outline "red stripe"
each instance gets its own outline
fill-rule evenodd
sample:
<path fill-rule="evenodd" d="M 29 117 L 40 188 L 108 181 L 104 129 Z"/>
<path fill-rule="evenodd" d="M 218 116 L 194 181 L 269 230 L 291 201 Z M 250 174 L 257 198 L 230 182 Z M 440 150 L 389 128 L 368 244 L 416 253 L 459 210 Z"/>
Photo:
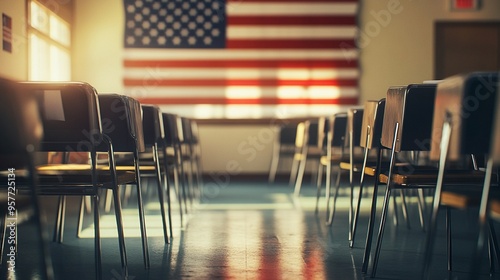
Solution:
<path fill-rule="evenodd" d="M 198 104 L 221 105 L 278 105 L 282 104 L 287 105 L 353 105 L 358 104 L 358 97 L 327 99 L 292 98 L 275 98 L 271 97 L 267 98 L 243 99 L 217 98 L 207 98 L 203 97 L 197 98 L 150 98 L 146 97 L 137 99 L 143 104 L 172 105 L 194 105 Z"/>
<path fill-rule="evenodd" d="M 301 2 L 310 4 L 313 3 L 356 3 L 360 0 L 226 0 L 227 3 L 240 3 L 243 1 L 246 3 L 275 3 L 299 3 Z"/>
<path fill-rule="evenodd" d="M 226 48 L 233 49 L 345 49 L 349 49 L 356 45 L 354 39 L 301 39 L 297 40 L 289 39 L 254 39 L 250 40 L 246 39 L 228 39 L 226 43 Z"/>
<path fill-rule="evenodd" d="M 324 60 L 311 59 L 307 60 L 251 60 L 247 59 L 219 60 L 136 60 L 126 59 L 124 62 L 124 67 L 135 68 L 281 68 L 279 69 L 288 68 L 292 69 L 303 68 L 309 69 L 316 68 L 320 69 L 341 68 L 353 68 L 358 66 L 358 59 Z"/>
<path fill-rule="evenodd" d="M 317 26 L 340 25 L 356 25 L 356 16 L 228 16 L 227 19 L 228 26 L 235 25 L 276 25 L 283 26 L 281 25 L 294 26 Z"/>
<path fill-rule="evenodd" d="M 260 79 L 160 79 L 124 79 L 124 86 L 185 86 L 189 87 L 196 86 L 201 86 L 205 87 L 210 86 L 303 86 L 307 87 L 312 86 L 352 86 L 354 87 L 358 85 L 357 79 L 328 79 L 304 80 Z"/>

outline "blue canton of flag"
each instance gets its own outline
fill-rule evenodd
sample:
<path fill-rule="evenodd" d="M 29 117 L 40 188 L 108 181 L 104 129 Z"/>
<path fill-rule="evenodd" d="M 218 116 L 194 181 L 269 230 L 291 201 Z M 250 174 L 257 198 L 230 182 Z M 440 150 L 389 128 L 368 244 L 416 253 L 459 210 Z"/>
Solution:
<path fill-rule="evenodd" d="M 125 29 L 124 46 L 127 48 L 225 48 L 226 35 L 225 0 L 219 0 L 124 0 L 125 16 Z"/>

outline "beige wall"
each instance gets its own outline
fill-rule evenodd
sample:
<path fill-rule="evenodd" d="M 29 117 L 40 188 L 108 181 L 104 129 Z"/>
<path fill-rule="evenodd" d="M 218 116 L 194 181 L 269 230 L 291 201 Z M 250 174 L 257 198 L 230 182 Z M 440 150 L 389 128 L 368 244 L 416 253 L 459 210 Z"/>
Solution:
<path fill-rule="evenodd" d="M 372 99 L 379 99 L 385 96 L 387 88 L 392 85 L 415 83 L 434 78 L 433 68 L 434 22 L 442 20 L 456 21 L 475 20 L 500 20 L 500 0 L 483 0 L 481 11 L 465 12 L 450 11 L 449 6 L 450 0 L 364 0 L 360 10 L 360 42 L 361 82 L 360 80 L 362 102 Z"/>
<path fill-rule="evenodd" d="M 94 86 L 100 92 L 112 92 L 119 93 L 123 91 L 121 80 L 122 74 L 122 64 L 123 30 L 124 14 L 121 0 L 76 0 L 74 7 L 75 15 L 73 21 L 73 43 L 72 67 L 73 79 L 87 82 Z"/>
<path fill-rule="evenodd" d="M 4 0 L 0 2 L 0 14 L 6 14 L 12 18 L 12 38 L 13 42 L 12 47 L 12 53 L 6 52 L 0 49 L 0 76 L 17 80 L 26 80 L 28 76 L 27 67 L 27 49 L 26 26 L 26 10 L 25 1 L 13 0 Z"/>

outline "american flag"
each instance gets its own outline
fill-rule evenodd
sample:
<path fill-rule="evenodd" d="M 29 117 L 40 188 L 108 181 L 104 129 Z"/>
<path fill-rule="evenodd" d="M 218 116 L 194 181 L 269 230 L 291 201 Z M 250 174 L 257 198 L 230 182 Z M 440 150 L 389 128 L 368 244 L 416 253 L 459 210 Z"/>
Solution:
<path fill-rule="evenodd" d="M 157 104 L 171 112 L 198 118 L 265 118 L 324 115 L 333 113 L 348 105 L 358 104 L 358 55 L 355 45 L 358 0 L 147 0 L 124 0 L 125 20 L 124 49 L 124 70 L 123 81 L 126 94 L 137 98 L 144 103 Z"/>

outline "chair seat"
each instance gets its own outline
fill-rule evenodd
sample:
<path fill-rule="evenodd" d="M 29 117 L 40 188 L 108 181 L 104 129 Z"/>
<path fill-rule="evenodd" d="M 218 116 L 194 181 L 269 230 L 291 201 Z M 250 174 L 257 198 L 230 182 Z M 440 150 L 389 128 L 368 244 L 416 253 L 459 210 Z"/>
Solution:
<path fill-rule="evenodd" d="M 372 176 L 372 177 L 376 175 L 376 161 L 368 161 L 364 170 L 365 174 L 365 175 Z M 381 164 L 381 173 L 385 172 L 388 170 L 389 164 L 390 163 L 388 160 L 384 160 Z M 362 165 L 358 163 L 356 165 L 355 163 L 355 172 L 360 172 L 362 167 Z M 397 163 L 396 166 L 404 166 L 409 164 L 401 163 Z M 347 165 L 344 164 L 344 168 L 341 166 L 342 169 L 346 168 L 345 167 L 349 168 L 350 166 L 348 162 Z M 342 165 L 343 163 L 340 164 Z"/>
<path fill-rule="evenodd" d="M 408 186 L 417 184 L 423 187 L 425 186 L 432 187 L 436 185 L 438 172 L 437 168 L 424 166 L 419 166 L 407 174 L 403 173 L 398 174 L 394 174 L 392 179 L 395 184 L 402 186 Z M 444 183 L 461 185 L 466 184 L 474 184 L 481 183 L 484 179 L 484 172 L 471 170 L 449 170 L 445 172 Z M 388 180 L 388 176 L 387 172 L 379 175 L 379 182 L 387 184 Z M 412 170 L 408 166 L 407 170 Z"/>
<path fill-rule="evenodd" d="M 75 172 L 90 171 L 90 166 L 87 164 L 49 164 L 47 165 L 42 165 L 37 167 L 37 171 L 47 175 L 56 174 L 60 172 Z M 132 165 L 116 165 L 116 171 L 134 171 L 135 167 Z M 140 171 L 155 171 L 155 166 L 153 165 L 140 165 Z M 109 171 L 109 166 L 98 166 L 97 168 L 98 172 L 103 171 Z"/>
<path fill-rule="evenodd" d="M 494 194 L 490 193 L 489 200 L 489 209 L 491 217 L 497 220 L 500 220 L 500 193 L 496 192 Z"/>
<path fill-rule="evenodd" d="M 343 155 L 337 154 L 333 154 L 331 157 L 330 161 L 333 162 L 337 163 L 344 162 L 348 163 L 349 161 L 349 156 L 347 155 L 341 156 Z M 321 164 L 326 166 L 328 163 L 328 156 L 324 155 L 325 156 L 321 156 L 320 161 Z"/>
<path fill-rule="evenodd" d="M 461 209 L 466 209 L 467 207 L 471 207 L 478 206 L 480 202 L 481 198 L 482 191 L 482 187 L 474 186 L 469 187 L 453 188 L 453 190 L 443 190 L 441 194 L 441 204 L 450 207 Z"/>
<path fill-rule="evenodd" d="M 48 165 L 42 165 L 37 167 L 38 176 L 40 188 L 40 192 L 44 194 L 52 193 L 55 190 L 51 190 L 51 185 L 55 183 L 67 185 L 76 188 L 73 190 L 68 190 L 69 192 L 86 193 L 92 188 L 92 177 L 90 171 L 90 166 L 86 164 L 50 164 Z M 99 187 L 106 188 L 113 188 L 111 177 L 108 166 L 98 166 L 96 170 L 97 172 L 97 179 Z M 117 184 L 121 185 L 135 182 L 135 174 L 132 169 L 124 168 L 119 171 L 117 167 Z"/>
<path fill-rule="evenodd" d="M 361 163 L 355 163 L 351 165 L 352 164 L 350 162 L 346 162 L 342 161 L 339 166 L 340 166 L 340 169 L 345 170 L 351 170 L 351 166 L 352 166 L 352 170 L 355 172 L 360 172 L 362 168 L 363 164 Z"/>
<path fill-rule="evenodd" d="M 365 167 L 365 174 L 370 176 L 374 176 L 375 175 L 376 167 L 376 159 L 369 158 Z M 355 172 L 361 172 L 363 164 L 364 157 L 357 158 L 356 156 L 354 159 L 353 170 Z M 341 161 L 340 164 L 340 169 L 345 170 L 350 170 L 351 168 L 351 164 L 349 159 Z M 382 163 L 383 166 L 388 166 L 388 162 L 384 163 L 386 162 Z M 386 170 L 387 168 L 383 169 Z"/>

